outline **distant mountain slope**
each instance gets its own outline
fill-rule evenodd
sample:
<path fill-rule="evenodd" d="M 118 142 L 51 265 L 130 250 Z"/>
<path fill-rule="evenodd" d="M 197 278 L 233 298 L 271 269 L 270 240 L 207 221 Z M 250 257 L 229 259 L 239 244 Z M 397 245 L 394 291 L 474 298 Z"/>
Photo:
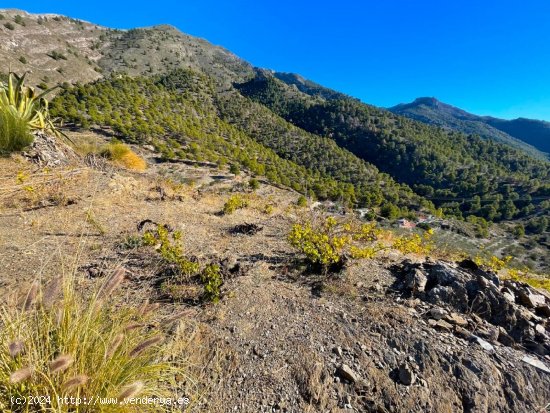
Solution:
<path fill-rule="evenodd" d="M 519 118 L 512 120 L 506 120 L 489 117 L 484 117 L 485 121 L 490 125 L 537 148 L 544 152 L 550 153 L 550 122 L 523 118 Z"/>
<path fill-rule="evenodd" d="M 312 96 L 319 96 L 328 99 L 337 99 L 350 98 L 349 96 L 337 91 L 325 87 L 309 80 L 297 74 L 291 73 L 273 72 L 273 76 L 287 84 L 296 86 L 297 89 L 302 92 Z"/>
<path fill-rule="evenodd" d="M 395 179 L 410 186 L 420 195 L 432 200 L 450 214 L 477 214 L 491 220 L 529 214 L 535 211 L 530 207 L 521 211 L 526 205 L 521 202 L 514 203 L 511 198 L 528 200 L 528 196 L 542 200 L 550 189 L 547 184 L 550 171 L 548 162 L 537 160 L 521 151 L 504 144 L 451 130 L 436 128 L 351 99 L 324 99 L 316 93 L 312 95 L 302 92 L 265 71 L 258 71 L 256 78 L 237 86 L 242 95 L 266 106 L 289 122 L 315 135 L 329 137 L 342 147 L 375 166 Z M 540 212 L 547 213 L 547 205 L 540 202 Z M 485 205 L 479 205 L 480 196 Z"/>
<path fill-rule="evenodd" d="M 439 101 L 432 97 L 421 97 L 410 103 L 402 104 L 389 108 L 391 112 L 429 124 L 435 125 L 469 134 L 476 134 L 486 138 L 491 138 L 527 152 L 538 157 L 547 157 L 540 152 L 550 152 L 550 123 L 536 120 L 518 119 L 511 121 L 475 115 L 453 106 Z"/>

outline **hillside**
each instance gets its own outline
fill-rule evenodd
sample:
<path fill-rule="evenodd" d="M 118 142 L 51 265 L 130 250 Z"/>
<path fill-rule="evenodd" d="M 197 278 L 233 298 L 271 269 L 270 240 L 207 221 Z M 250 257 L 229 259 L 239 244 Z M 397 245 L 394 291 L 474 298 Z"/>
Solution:
<path fill-rule="evenodd" d="M 548 153 L 550 153 L 550 122 L 521 118 L 510 120 L 506 120 L 489 117 L 484 117 L 485 122 L 494 127 L 537 148 L 541 151 Z"/>
<path fill-rule="evenodd" d="M 441 206 L 446 213 L 459 216 L 473 214 L 489 220 L 509 219 L 521 215 L 521 199 L 544 197 L 548 195 L 550 163 L 533 159 L 522 152 L 505 145 L 482 139 L 478 137 L 445 130 L 407 119 L 351 99 L 323 99 L 321 95 L 303 93 L 274 77 L 270 72 L 258 71 L 257 77 L 237 86 L 240 93 L 266 106 L 293 124 L 316 135 L 330 137 L 338 144 L 401 182 L 410 186 L 419 194 Z M 541 202 L 538 210 L 547 213 L 547 203 Z"/>
<path fill-rule="evenodd" d="M 63 83 L 71 84 L 91 81 L 113 73 L 126 73 L 130 75 L 149 75 L 168 72 L 183 67 L 198 70 L 211 75 L 223 83 L 241 80 L 252 74 L 252 66 L 223 48 L 215 46 L 204 40 L 184 34 L 175 28 L 167 25 L 129 30 L 121 30 L 111 29 L 68 17 L 50 14 L 46 15 L 37 15 L 18 10 L 0 10 L 3 17 L 0 21 L 0 58 L 11 65 L 11 69 L 19 73 L 30 70 L 29 81 L 35 85 L 52 86 Z M 15 22 L 16 16 L 20 16 L 19 24 Z"/>
<path fill-rule="evenodd" d="M 0 412 L 13 413 L 204 413 L 441 413 L 522 413 L 542 411 L 550 399 L 550 222 L 550 164 L 501 143 L 419 122 L 367 104 L 294 74 L 258 69 L 224 49 L 165 26 L 121 31 L 55 15 L 30 15 L 21 11 L 1 11 L 0 16 L 0 55 L 19 72 L 32 68 L 27 81 L 41 89 L 61 83 L 47 101 L 12 72 L 0 86 L 0 314 Z"/>
<path fill-rule="evenodd" d="M 397 105 L 388 109 L 393 113 L 404 116 L 429 124 L 469 134 L 474 134 L 508 144 L 539 158 L 546 158 L 550 148 L 550 128 L 548 122 L 525 119 L 506 120 L 483 116 L 478 116 L 442 102 L 434 98 L 422 97 L 412 102 Z"/>
<path fill-rule="evenodd" d="M 192 400 L 187 412 L 302 412 L 385 411 L 408 412 L 473 411 L 528 412 L 543 406 L 550 394 L 548 321 L 550 298 L 520 282 L 503 281 L 469 261 L 458 263 L 440 258 L 443 249 L 435 250 L 427 260 L 424 253 L 404 253 L 391 249 L 372 259 L 354 261 L 332 276 L 313 273 L 285 237 L 294 225 L 313 215 L 309 208 L 297 206 L 298 193 L 263 181 L 253 191 L 249 174 L 234 174 L 216 164 L 172 162 L 152 147 L 133 145 L 131 149 L 146 160 L 148 167 L 142 172 L 96 155 L 111 140 L 100 134 L 80 131 L 70 133 L 71 141 L 84 156 L 50 146 L 46 154 L 36 147 L 26 155 L 0 159 L 4 187 L 0 197 L 1 262 L 8 273 L 0 275 L 0 289 L 11 303 L 24 296 L 38 279 L 48 282 L 61 274 L 75 278 L 77 293 L 87 296 L 106 282 L 117 267 L 127 271 L 119 291 L 108 300 L 117 308 L 156 308 L 147 324 L 131 324 L 141 335 L 158 326 L 165 328 L 166 343 L 174 343 L 170 359 L 181 360 L 168 395 L 183 394 Z M 180 250 L 171 250 L 202 266 L 216 263 L 223 277 L 218 304 L 205 301 L 201 279 L 195 274 L 182 276 L 163 248 L 144 242 L 157 224 L 182 235 Z M 0 405 L 2 411 L 18 413 L 9 403 L 6 372 L 0 368 Z M 231 213 L 221 213 L 236 195 L 248 200 L 247 205 Z M 540 299 L 547 303 L 535 309 L 528 303 Z M 353 217 L 334 216 L 352 224 Z M 122 320 L 117 327 L 131 332 Z"/>

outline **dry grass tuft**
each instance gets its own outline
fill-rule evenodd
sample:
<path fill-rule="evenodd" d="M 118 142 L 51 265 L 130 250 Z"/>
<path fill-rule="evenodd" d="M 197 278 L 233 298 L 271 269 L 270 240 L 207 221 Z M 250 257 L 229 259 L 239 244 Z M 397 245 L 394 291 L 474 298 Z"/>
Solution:
<path fill-rule="evenodd" d="M 174 397 L 175 374 L 186 377 L 186 353 L 174 351 L 174 347 L 153 326 L 152 318 L 155 314 L 140 315 L 138 310 L 115 305 L 117 290 L 124 278 L 125 270 L 119 267 L 105 282 L 97 293 L 82 296 L 76 292 L 74 276 L 63 278 L 62 293 L 53 306 L 49 297 L 58 295 L 48 293 L 50 285 L 46 288 L 41 301 L 39 285 L 35 283 L 27 295 L 23 309 L 4 303 L 0 306 L 0 411 L 12 411 L 11 398 L 43 395 L 51 397 L 51 404 L 25 410 L 30 413 L 41 411 L 60 413 L 85 411 L 62 402 L 57 398 L 77 394 L 81 397 L 95 397 L 114 398 L 118 396 L 130 397 L 139 394 L 145 397 Z M 157 412 L 161 410 L 158 405 L 140 405 L 138 411 L 134 405 L 121 403 L 114 405 L 94 406 L 93 412 Z M 124 329 L 132 323 L 147 325 L 147 328 Z M 43 301 L 48 297 L 48 305 Z"/>
<path fill-rule="evenodd" d="M 107 145 L 101 149 L 100 154 L 114 162 L 128 169 L 139 171 L 143 171 L 147 168 L 147 164 L 145 160 L 131 150 L 131 148 L 124 144 L 119 142 L 114 142 Z"/>

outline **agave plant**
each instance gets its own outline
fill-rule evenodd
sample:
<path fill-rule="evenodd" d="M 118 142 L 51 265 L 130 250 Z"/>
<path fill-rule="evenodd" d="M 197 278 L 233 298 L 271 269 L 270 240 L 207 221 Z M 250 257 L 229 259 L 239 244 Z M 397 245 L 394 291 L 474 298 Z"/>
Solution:
<path fill-rule="evenodd" d="M 24 86 L 24 82 L 26 75 L 20 76 L 10 71 L 7 83 L 0 83 L 0 110 L 5 113 L 9 113 L 14 118 L 23 121 L 31 131 L 36 130 L 41 130 L 53 133 L 57 135 L 60 134 L 49 116 L 48 103 L 44 96 L 56 88 L 51 88 L 39 94 L 36 93 L 33 87 Z"/>

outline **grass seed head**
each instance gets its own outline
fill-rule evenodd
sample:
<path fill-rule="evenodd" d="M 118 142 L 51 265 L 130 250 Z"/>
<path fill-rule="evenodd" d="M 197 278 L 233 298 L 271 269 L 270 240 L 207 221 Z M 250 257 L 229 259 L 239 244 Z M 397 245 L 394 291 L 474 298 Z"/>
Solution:
<path fill-rule="evenodd" d="M 130 353 L 130 357 L 134 357 L 137 356 L 150 347 L 158 343 L 162 340 L 162 336 L 155 336 L 146 340 L 145 340 L 136 346 Z"/>
<path fill-rule="evenodd" d="M 19 383 L 26 380 L 32 376 L 33 370 L 31 367 L 24 367 L 12 373 L 9 378 L 10 382 L 14 384 Z"/>
<path fill-rule="evenodd" d="M 123 387 L 117 397 L 118 400 L 124 400 L 135 396 L 139 394 L 143 388 L 145 384 L 141 381 L 137 381 Z"/>
<path fill-rule="evenodd" d="M 74 359 L 69 355 L 62 355 L 51 361 L 49 367 L 51 372 L 54 373 L 60 372 L 65 370 L 73 363 Z"/>
<path fill-rule="evenodd" d="M 24 343 L 22 340 L 15 340 L 8 345 L 10 355 L 15 358 L 17 356 L 23 352 L 25 348 Z"/>
<path fill-rule="evenodd" d="M 68 391 L 82 386 L 86 384 L 89 378 L 85 375 L 84 374 L 80 374 L 73 377 L 65 382 L 62 386 L 62 388 L 66 391 Z"/>

